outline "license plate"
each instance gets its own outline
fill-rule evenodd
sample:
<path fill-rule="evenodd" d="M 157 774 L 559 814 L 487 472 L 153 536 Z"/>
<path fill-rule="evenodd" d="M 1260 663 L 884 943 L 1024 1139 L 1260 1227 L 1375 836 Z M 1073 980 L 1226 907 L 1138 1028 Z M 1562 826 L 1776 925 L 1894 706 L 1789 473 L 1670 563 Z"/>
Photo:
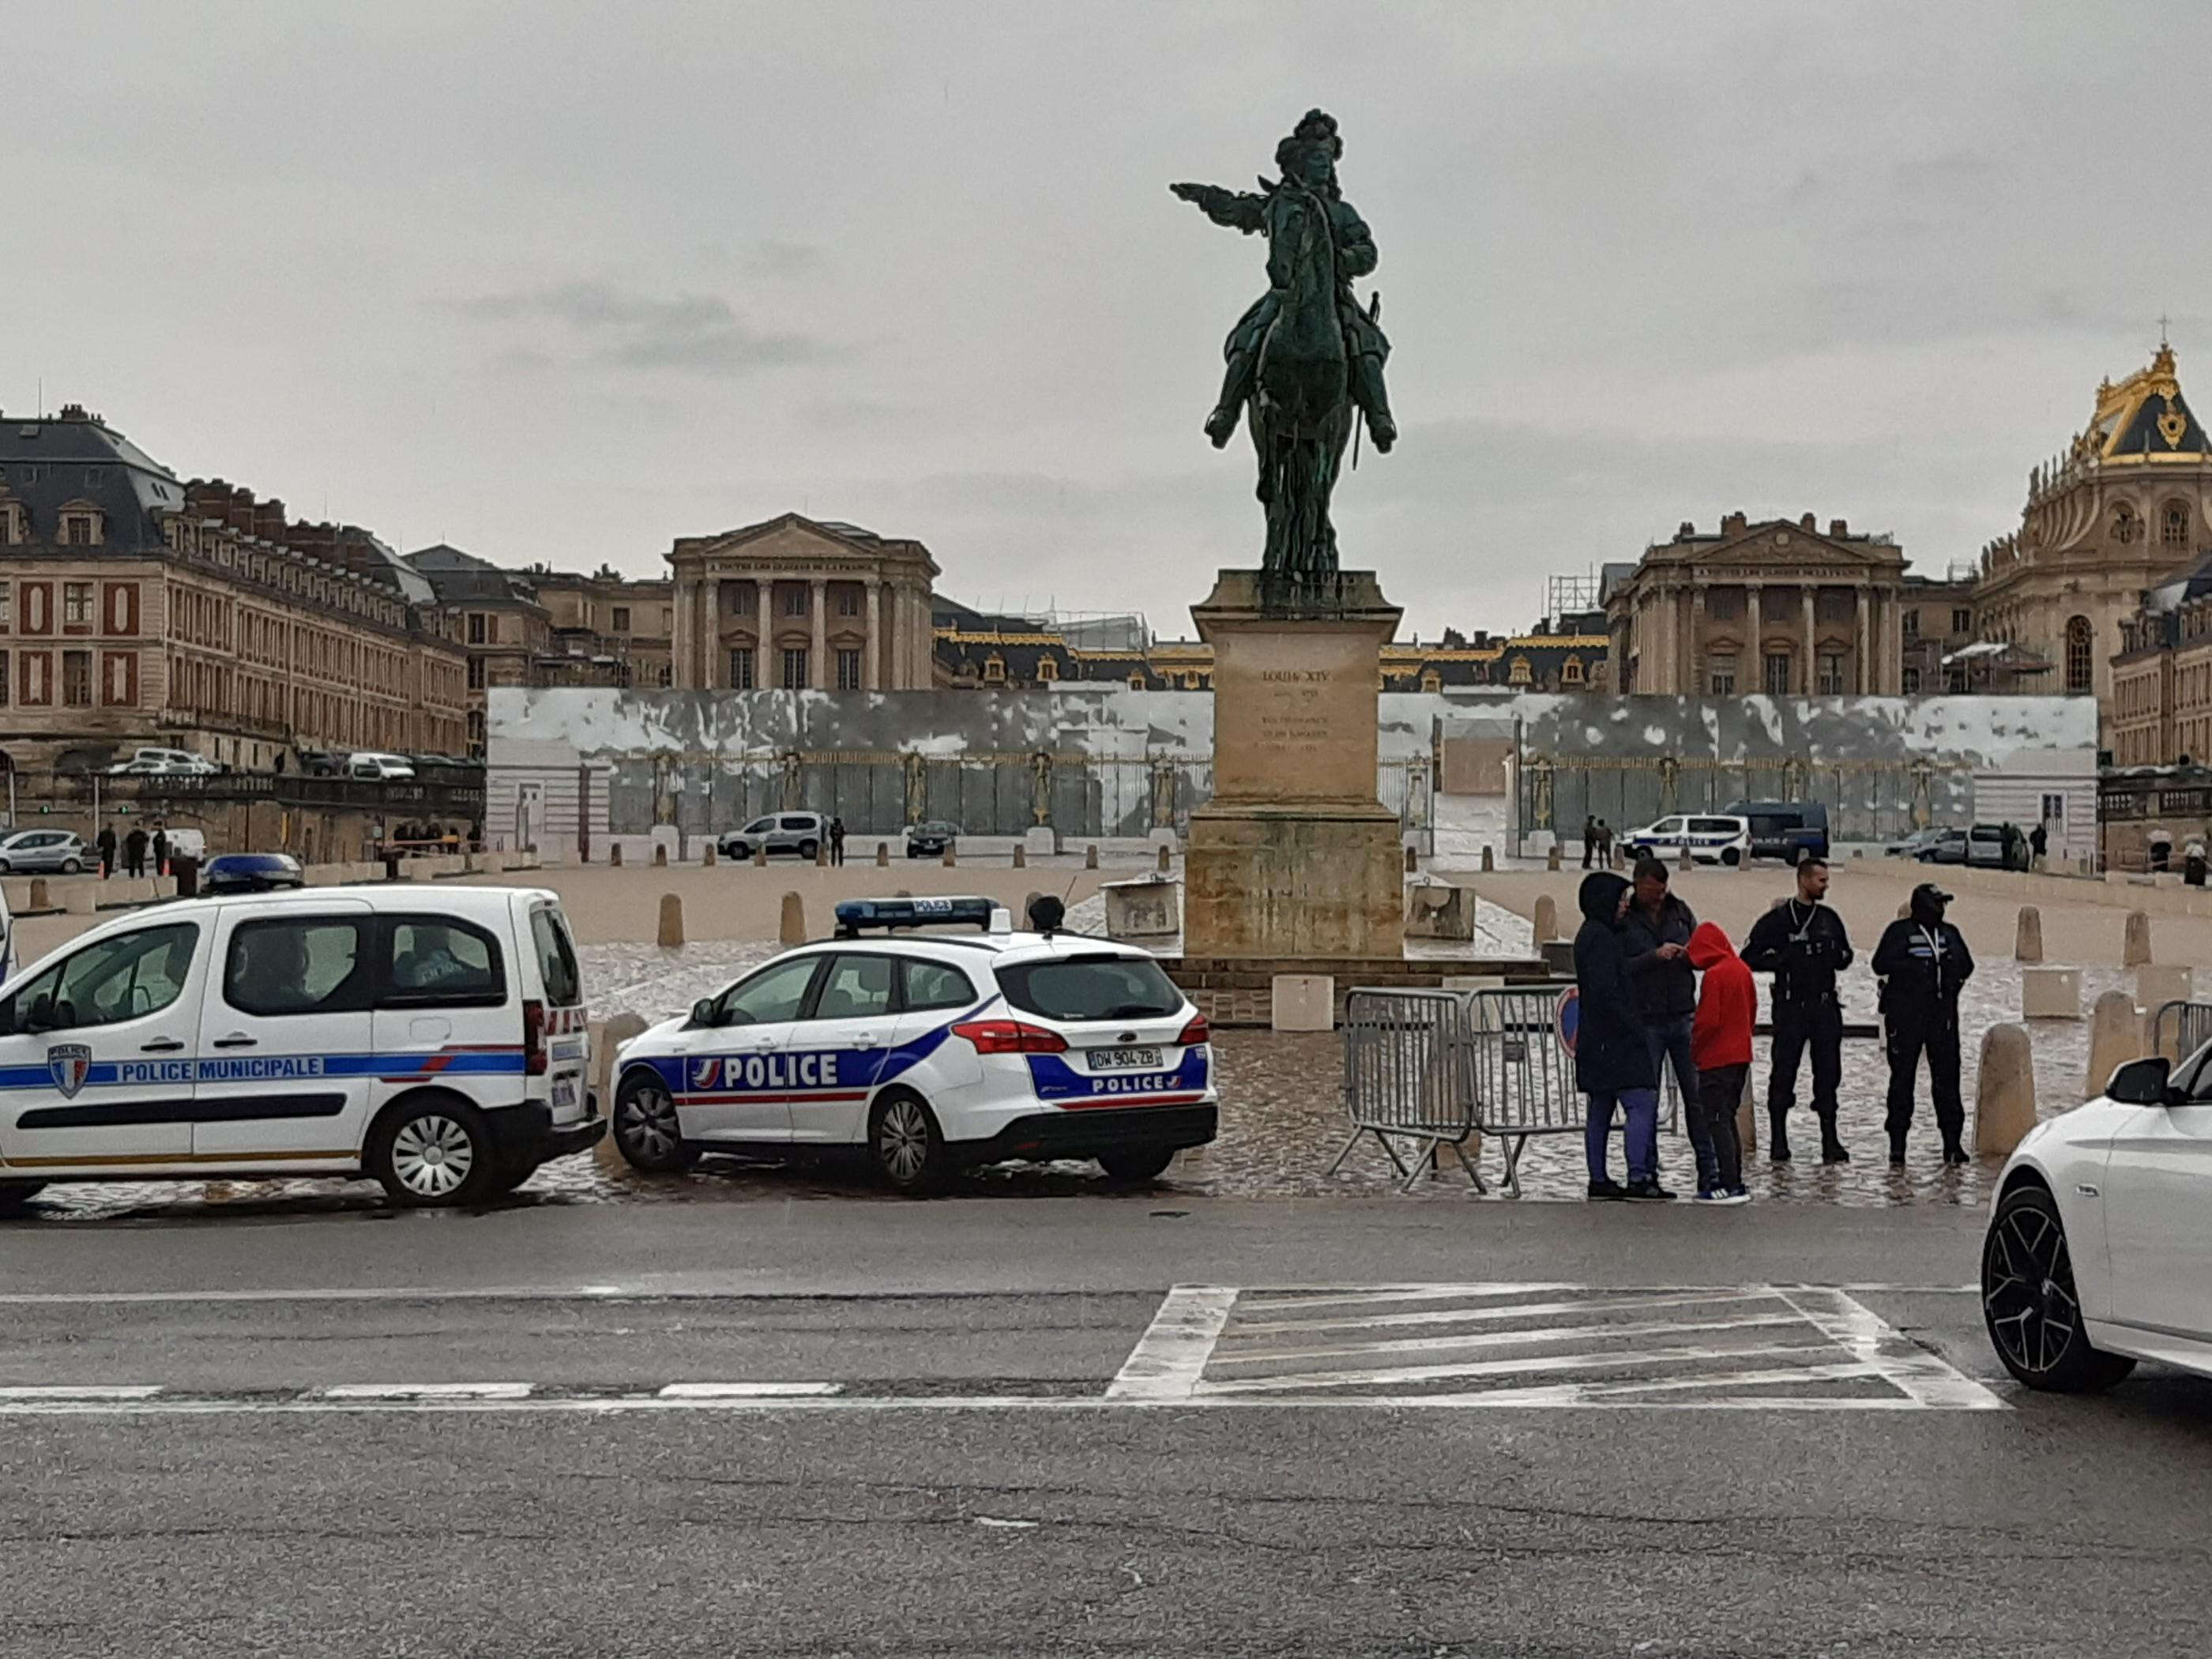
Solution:
<path fill-rule="evenodd" d="M 1093 1072 L 1113 1070 L 1158 1070 L 1163 1067 L 1162 1050 L 1159 1047 L 1097 1048 L 1089 1051 L 1089 1067 Z"/>
<path fill-rule="evenodd" d="M 576 1084 L 574 1079 L 556 1079 L 552 1087 L 552 1105 L 556 1110 L 574 1107 L 576 1100 Z"/>

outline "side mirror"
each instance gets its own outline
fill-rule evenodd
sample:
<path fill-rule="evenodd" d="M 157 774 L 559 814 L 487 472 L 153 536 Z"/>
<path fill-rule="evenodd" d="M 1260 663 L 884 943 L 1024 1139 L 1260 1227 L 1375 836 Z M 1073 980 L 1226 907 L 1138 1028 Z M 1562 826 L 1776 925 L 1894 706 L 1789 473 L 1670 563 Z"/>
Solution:
<path fill-rule="evenodd" d="M 710 1027 L 718 1024 L 717 1010 L 715 998 L 707 998 L 697 1000 L 692 1006 L 690 1015 L 691 1023 L 696 1026 Z"/>
<path fill-rule="evenodd" d="M 2115 1070 L 2106 1089 L 2106 1097 L 2118 1103 L 2144 1105 L 2161 1105 L 2169 1103 L 2168 1084 L 2172 1068 L 2170 1060 L 2163 1057 L 2150 1057 L 2126 1062 Z"/>
<path fill-rule="evenodd" d="M 49 994 L 42 994 L 33 1001 L 25 1021 L 25 1030 L 33 1034 L 54 1028 L 56 1023 L 53 997 Z"/>

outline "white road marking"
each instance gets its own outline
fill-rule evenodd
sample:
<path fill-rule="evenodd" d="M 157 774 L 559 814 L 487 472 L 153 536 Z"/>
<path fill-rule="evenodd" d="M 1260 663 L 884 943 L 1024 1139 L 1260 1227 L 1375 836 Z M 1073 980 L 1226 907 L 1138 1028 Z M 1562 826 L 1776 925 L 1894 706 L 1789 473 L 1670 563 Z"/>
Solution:
<path fill-rule="evenodd" d="M 1105 1392 L 1109 1400 L 1129 1401 L 1186 1401 L 1190 1397 L 1239 1293 L 1233 1288 L 1179 1285 L 1169 1292 L 1150 1325 Z"/>
<path fill-rule="evenodd" d="M 451 1400 L 462 1399 L 515 1401 L 528 1398 L 533 1389 L 528 1382 L 458 1382 L 363 1383 L 327 1385 L 318 1391 L 324 1398 L 333 1401 L 416 1400 Z"/>
<path fill-rule="evenodd" d="M 1762 1287 L 1660 1295 L 1609 1297 L 1601 1290 L 1595 1299 L 1511 1304 L 1474 1309 L 1430 1310 L 1419 1312 L 1310 1321 L 1238 1322 L 1236 1333 L 1239 1337 L 1366 1327 L 1411 1327 L 1545 1316 L 1778 1299 L 1778 1291 Z M 1240 1314 L 1253 1304 L 1239 1304 Z"/>
<path fill-rule="evenodd" d="M 1241 1304 L 1244 1312 L 1293 1311 L 1339 1304 L 1369 1305 L 1393 1303 L 1505 1297 L 1537 1292 L 1571 1291 L 1589 1288 L 1572 1282 L 1539 1282 L 1443 1285 L 1383 1285 L 1364 1291 L 1352 1288 L 1312 1295 L 1279 1289 L 1249 1297 Z"/>
<path fill-rule="evenodd" d="M 0 1401 L 139 1401 L 153 1397 L 161 1393 L 161 1385 L 19 1385 L 0 1386 Z"/>
<path fill-rule="evenodd" d="M 1917 1404 L 1932 1409 L 2006 1410 L 2005 1403 L 1990 1389 L 1960 1372 L 1936 1355 L 1910 1341 L 1844 1291 L 1807 1289 L 1786 1292 L 1784 1297 L 1804 1312 L 1808 1321 L 1862 1362 L 1883 1368 L 1884 1378 Z"/>
<path fill-rule="evenodd" d="M 1299 1350 L 1261 1349 L 1247 1352 L 1224 1352 L 1217 1347 L 1212 1364 L 1299 1362 L 1399 1352 L 1435 1352 L 1540 1344 L 1550 1342 L 1717 1331 L 1804 1324 L 1806 1321 L 1795 1310 L 1732 1320 L 1670 1322 L 1611 1325 L 1559 1326 L 1405 1339 Z"/>
<path fill-rule="evenodd" d="M 1685 1346 L 1635 1350 L 1616 1354 L 1571 1354 L 1532 1356 L 1469 1363 L 1315 1372 L 1196 1382 L 1194 1392 L 1200 1400 L 1224 1394 L 1268 1392 L 1288 1394 L 1304 1389 L 1321 1389 L 1442 1380 L 1464 1376 L 1500 1376 L 1644 1364 L 1683 1364 L 1785 1355 L 1832 1353 L 1832 1347 L 1825 1345 L 1762 1345 L 1735 1349 Z"/>
<path fill-rule="evenodd" d="M 843 1385 L 836 1382 L 815 1381 L 811 1382 L 698 1382 L 672 1383 L 659 1390 L 657 1397 L 665 1400 L 690 1400 L 700 1401 L 783 1398 L 830 1395 L 842 1392 Z"/>

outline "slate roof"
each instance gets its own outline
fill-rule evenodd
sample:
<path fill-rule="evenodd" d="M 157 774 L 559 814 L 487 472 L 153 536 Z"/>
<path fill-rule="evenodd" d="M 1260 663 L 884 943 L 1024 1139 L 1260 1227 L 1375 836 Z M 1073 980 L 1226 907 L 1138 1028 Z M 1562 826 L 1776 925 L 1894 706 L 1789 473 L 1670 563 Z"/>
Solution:
<path fill-rule="evenodd" d="M 167 545 L 158 514 L 184 510 L 185 488 L 175 475 L 94 415 L 70 404 L 54 418 L 0 417 L 0 485 L 28 510 L 27 540 L 33 548 L 58 544 L 63 507 L 88 501 L 105 514 L 102 545 L 68 549 L 72 557 L 163 551 Z"/>

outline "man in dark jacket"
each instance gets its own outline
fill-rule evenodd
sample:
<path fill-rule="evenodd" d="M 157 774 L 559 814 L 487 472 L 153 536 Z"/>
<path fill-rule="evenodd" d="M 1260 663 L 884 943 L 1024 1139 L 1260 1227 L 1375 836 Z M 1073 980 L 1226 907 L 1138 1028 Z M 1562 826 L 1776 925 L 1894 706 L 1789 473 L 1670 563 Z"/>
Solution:
<path fill-rule="evenodd" d="M 1811 1051 L 1814 1110 L 1819 1121 L 1824 1163 L 1848 1163 L 1849 1155 L 1836 1133 L 1843 1022 L 1835 980 L 1854 957 L 1840 916 L 1823 903 L 1830 876 L 1826 860 L 1809 856 L 1798 866 L 1796 894 L 1758 920 L 1750 932 L 1741 958 L 1753 971 L 1773 973 L 1772 1040 L 1767 1103 L 1770 1118 L 1770 1158 L 1776 1163 L 1790 1160 L 1786 1118 L 1793 1107 L 1800 1062 L 1808 1047 Z"/>
<path fill-rule="evenodd" d="M 1634 1009 L 1622 923 L 1632 893 L 1629 883 L 1615 873 L 1598 872 L 1583 878 L 1578 901 L 1584 920 L 1574 943 L 1578 1015 L 1575 1051 L 1576 1087 L 1587 1096 L 1586 1146 L 1591 1199 L 1671 1199 L 1657 1181 L 1657 1066 Z M 1616 1104 L 1626 1111 L 1628 1184 L 1624 1188 L 1610 1181 L 1607 1164 L 1611 1125 Z"/>
<path fill-rule="evenodd" d="M 116 863 L 117 839 L 112 826 L 104 824 L 99 830 L 94 843 L 100 866 L 100 873 L 103 879 L 114 874 Z"/>
<path fill-rule="evenodd" d="M 1875 951 L 1872 966 L 1881 984 L 1881 1007 L 1886 1030 L 1889 1078 L 1887 1123 L 1891 1164 L 1902 1164 L 1914 1109 L 1914 1091 L 1920 1054 L 1926 1052 L 1935 1109 L 1947 1164 L 1968 1161 L 1961 1143 L 1964 1117 L 1960 1082 L 1959 997 L 1975 966 L 1960 931 L 1943 919 L 1951 896 L 1932 884 L 1922 884 L 1911 891 L 1908 916 L 1890 923 Z"/>
<path fill-rule="evenodd" d="M 1717 1176 L 1712 1146 L 1702 1114 L 1693 1109 L 1699 1087 L 1692 1050 L 1692 1024 L 1697 1005 L 1696 973 L 1687 957 L 1687 946 L 1698 924 L 1690 906 L 1669 891 L 1667 866 L 1654 856 L 1638 859 L 1633 869 L 1633 898 L 1622 929 L 1636 1016 L 1657 1068 L 1672 1065 L 1697 1167 L 1699 1190 L 1711 1190 Z"/>
<path fill-rule="evenodd" d="M 1594 857 L 1597 850 L 1598 836 L 1595 815 L 1586 815 L 1582 835 L 1583 854 L 1582 867 L 1586 871 L 1591 868 Z"/>
<path fill-rule="evenodd" d="M 132 827 L 124 842 L 124 856 L 127 872 L 133 878 L 143 878 L 148 842 L 147 834 L 142 827 Z"/>

